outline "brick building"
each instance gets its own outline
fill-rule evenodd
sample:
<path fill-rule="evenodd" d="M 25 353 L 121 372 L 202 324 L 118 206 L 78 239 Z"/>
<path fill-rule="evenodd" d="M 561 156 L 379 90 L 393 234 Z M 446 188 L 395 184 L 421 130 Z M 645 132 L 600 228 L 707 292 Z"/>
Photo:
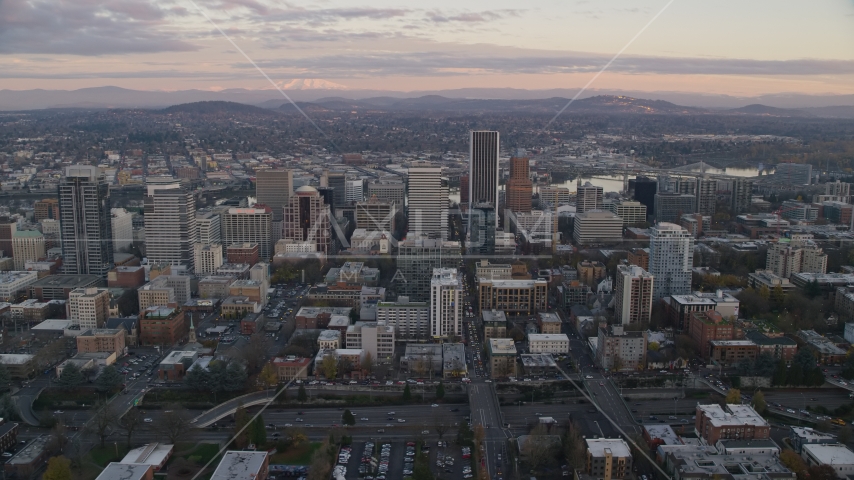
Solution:
<path fill-rule="evenodd" d="M 125 352 L 126 342 L 126 331 L 123 329 L 117 329 L 99 328 L 87 330 L 76 337 L 78 353 L 83 353 L 106 352 L 115 353 L 117 358 L 123 356 Z"/>
<path fill-rule="evenodd" d="M 140 337 L 140 344 L 147 346 L 161 345 L 162 346 L 170 346 L 179 342 L 188 332 L 188 326 L 185 320 L 184 312 L 175 306 L 152 306 L 144 310 L 140 311 L 139 317 Z"/>
<path fill-rule="evenodd" d="M 706 445 L 715 445 L 720 439 L 736 439 L 741 440 L 766 439 L 770 438 L 770 424 L 749 405 L 728 404 L 723 408 L 717 404 L 698 404 L 696 410 L 695 429 Z"/>

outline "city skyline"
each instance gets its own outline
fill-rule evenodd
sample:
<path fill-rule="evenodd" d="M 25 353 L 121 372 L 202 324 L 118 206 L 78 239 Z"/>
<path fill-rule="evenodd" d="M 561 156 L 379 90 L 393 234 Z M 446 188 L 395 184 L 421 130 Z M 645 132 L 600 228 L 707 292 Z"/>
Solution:
<path fill-rule="evenodd" d="M 481 87 L 543 89 L 583 87 L 622 47 L 629 47 L 590 88 L 648 91 L 677 91 L 746 95 L 777 93 L 854 94 L 854 51 L 848 47 L 854 39 L 854 3 L 848 1 L 816 3 L 806 12 L 792 1 L 720 2 L 702 5 L 677 2 L 665 9 L 666 1 L 633 2 L 621 0 L 596 5 L 582 1 L 520 8 L 510 1 L 468 3 L 465 9 L 443 0 L 419 8 L 394 0 L 384 0 L 356 6 L 339 1 L 294 3 L 285 7 L 271 3 L 232 0 L 216 3 L 181 4 L 166 0 L 150 3 L 118 1 L 56 5 L 16 1 L 4 3 L 4 12 L 0 12 L 0 56 L 7 67 L 0 76 L 0 89 L 70 89 L 110 85 L 147 90 L 217 90 L 230 88 L 271 89 L 270 83 L 204 18 L 203 12 L 279 85 L 405 91 Z M 661 16 L 633 42 L 629 41 L 659 12 Z"/>

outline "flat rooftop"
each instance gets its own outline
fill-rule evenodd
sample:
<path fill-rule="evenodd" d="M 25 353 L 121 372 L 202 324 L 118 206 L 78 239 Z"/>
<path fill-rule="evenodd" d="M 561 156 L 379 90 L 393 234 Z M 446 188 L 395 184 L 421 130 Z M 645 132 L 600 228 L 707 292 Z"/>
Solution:
<path fill-rule="evenodd" d="M 630 457 L 631 453 L 629 448 L 625 441 L 621 439 L 586 439 L 587 447 L 591 455 L 595 457 L 604 457 L 606 449 L 609 449 L 612 456 L 615 457 Z"/>
<path fill-rule="evenodd" d="M 504 339 L 490 338 L 489 340 L 490 352 L 494 354 L 505 355 L 513 355 L 517 354 L 514 341 L 511 339 Z"/>
<path fill-rule="evenodd" d="M 227 451 L 209 480 L 253 480 L 258 477 L 266 463 L 268 453 L 264 451 Z"/>
<path fill-rule="evenodd" d="M 156 443 L 147 444 L 129 451 L 120 463 L 127 464 L 143 464 L 157 466 L 162 465 L 169 458 L 175 446 L 171 444 Z"/>
<path fill-rule="evenodd" d="M 95 480 L 141 480 L 145 478 L 149 471 L 153 468 L 151 465 L 143 464 L 120 463 L 115 462 L 108 464 Z"/>
<path fill-rule="evenodd" d="M 840 444 L 806 444 L 802 446 L 803 451 L 823 464 L 848 465 L 854 465 L 854 453 L 847 446 Z"/>
<path fill-rule="evenodd" d="M 39 287 L 60 288 L 64 288 L 73 289 L 100 284 L 101 280 L 101 277 L 94 275 L 50 275 L 39 280 L 32 284 L 31 286 L 35 288 Z"/>
<path fill-rule="evenodd" d="M 531 342 L 557 341 L 561 341 L 568 342 L 569 340 L 567 334 L 528 334 L 528 341 Z"/>
<path fill-rule="evenodd" d="M 756 412 L 752 407 L 745 405 L 728 404 L 725 411 L 719 404 L 707 404 L 705 405 L 697 405 L 697 409 L 705 415 L 714 426 L 719 427 L 734 425 L 768 426 L 767 421 Z"/>
<path fill-rule="evenodd" d="M 41 435 L 31 441 L 6 462 L 7 465 L 26 465 L 30 464 L 40 456 L 47 447 L 51 440 L 51 435 Z"/>
<path fill-rule="evenodd" d="M 549 354 L 522 354 L 521 357 L 523 367 L 528 368 L 556 368 L 557 365 L 553 357 Z"/>

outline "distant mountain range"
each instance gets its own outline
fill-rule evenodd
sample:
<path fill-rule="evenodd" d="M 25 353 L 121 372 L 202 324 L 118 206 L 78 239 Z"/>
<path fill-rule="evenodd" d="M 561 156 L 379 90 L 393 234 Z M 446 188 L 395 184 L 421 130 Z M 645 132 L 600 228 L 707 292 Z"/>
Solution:
<path fill-rule="evenodd" d="M 289 82 L 288 96 L 307 108 L 338 111 L 353 110 L 474 112 L 523 112 L 553 114 L 559 111 L 578 90 L 465 89 L 424 92 L 395 92 L 368 90 L 340 90 L 340 86 L 319 80 Z M 568 108 L 568 112 L 654 113 L 661 114 L 723 114 L 784 117 L 854 118 L 854 95 L 834 95 L 816 96 L 796 94 L 762 96 L 749 98 L 676 92 L 626 92 L 590 90 Z M 189 90 L 171 92 L 131 90 L 117 87 L 96 87 L 76 90 L 0 90 L 0 111 L 18 111 L 63 108 L 99 109 L 106 108 L 139 108 L 160 109 L 199 102 L 231 102 L 274 110 L 287 110 L 293 108 L 282 94 L 275 90 L 230 89 L 219 91 Z M 222 110 L 222 106 L 207 105 L 204 111 Z"/>

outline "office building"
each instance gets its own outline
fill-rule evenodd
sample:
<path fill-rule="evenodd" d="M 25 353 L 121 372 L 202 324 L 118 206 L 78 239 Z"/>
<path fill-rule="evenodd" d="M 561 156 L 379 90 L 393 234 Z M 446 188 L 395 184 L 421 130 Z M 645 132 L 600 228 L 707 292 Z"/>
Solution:
<path fill-rule="evenodd" d="M 541 209 L 552 210 L 558 206 L 563 205 L 569 205 L 571 196 L 569 189 L 565 187 L 545 186 L 539 188 L 539 201 Z"/>
<path fill-rule="evenodd" d="M 283 217 L 283 211 L 293 193 L 293 174 L 292 170 L 278 169 L 276 170 L 263 170 L 259 171 L 256 177 L 256 200 L 258 204 L 269 206 L 272 212 L 272 222 L 281 222 Z"/>
<path fill-rule="evenodd" d="M 433 269 L 438 268 L 453 268 L 458 267 L 461 259 L 460 242 L 446 241 L 421 237 L 416 237 L 399 242 L 398 246 L 397 265 L 398 269 L 392 281 L 399 294 L 407 296 L 414 301 L 427 301 L 430 297 L 430 285 Z"/>
<path fill-rule="evenodd" d="M 448 189 L 447 180 L 441 177 L 442 168 L 422 164 L 411 166 L 408 171 L 408 235 L 413 238 L 423 235 L 444 240 L 448 238 Z"/>
<path fill-rule="evenodd" d="M 15 270 L 21 271 L 25 269 L 25 264 L 29 261 L 36 261 L 45 257 L 45 239 L 42 233 L 38 231 L 14 231 L 12 241 L 12 247 Z"/>
<path fill-rule="evenodd" d="M 367 189 L 367 198 L 376 197 L 379 201 L 397 205 L 398 208 L 402 208 L 405 204 L 406 190 L 406 186 L 402 181 L 382 179 L 368 184 Z"/>
<path fill-rule="evenodd" d="M 222 229 L 220 215 L 217 213 L 211 211 L 197 212 L 196 221 L 198 231 L 198 242 L 204 245 L 220 244 L 222 239 L 221 234 Z"/>
<path fill-rule="evenodd" d="M 345 180 L 345 202 L 348 204 L 364 201 L 364 196 L 363 192 L 364 182 L 360 179 L 354 180 Z"/>
<path fill-rule="evenodd" d="M 463 294 L 462 277 L 458 274 L 458 270 L 454 268 L 434 268 L 430 284 L 430 324 L 431 336 L 435 338 L 457 337 L 461 335 L 461 327 L 463 319 Z"/>
<path fill-rule="evenodd" d="M 594 287 L 599 283 L 599 281 L 605 278 L 607 273 L 605 264 L 600 261 L 590 260 L 583 260 L 577 264 L 577 271 L 576 276 L 579 281 L 584 283 L 587 285 Z"/>
<path fill-rule="evenodd" d="M 356 218 L 356 227 L 368 231 L 375 231 L 394 232 L 396 226 L 395 221 L 395 217 L 397 213 L 397 204 L 380 201 L 377 197 L 373 196 L 366 201 L 360 201 L 356 203 L 356 208 L 355 212 Z"/>
<path fill-rule="evenodd" d="M 656 180 L 643 176 L 638 176 L 633 180 L 629 180 L 629 189 L 634 191 L 633 199 L 644 205 L 647 210 L 647 215 L 654 215 L 655 198 L 654 200 L 655 195 L 658 191 L 658 184 Z"/>
<path fill-rule="evenodd" d="M 270 259 L 272 251 L 272 211 L 270 207 L 255 204 L 255 207 L 245 208 L 230 208 L 221 215 L 222 246 L 227 247 L 235 244 L 256 243 L 259 247 L 259 255 L 262 262 Z"/>
<path fill-rule="evenodd" d="M 59 204 L 61 227 L 61 244 L 63 260 L 63 272 L 69 274 L 92 274 L 105 277 L 113 265 L 113 242 L 109 188 L 104 175 L 97 166 L 76 165 L 65 168 L 65 175 L 59 186 Z"/>
<path fill-rule="evenodd" d="M 579 214 L 594 210 L 603 210 L 603 187 L 595 186 L 588 182 L 581 186 L 581 180 L 579 177 L 577 189 L 576 208 L 576 213 Z"/>
<path fill-rule="evenodd" d="M 618 265 L 616 275 L 615 304 L 615 321 L 623 325 L 636 324 L 648 324 L 651 314 L 654 277 L 640 266 L 632 265 Z"/>
<path fill-rule="evenodd" d="M 513 231 L 522 237 L 525 243 L 530 244 L 539 244 L 550 248 L 554 239 L 556 222 L 554 212 L 538 210 L 534 210 L 526 213 L 522 212 L 512 214 L 509 218 Z"/>
<path fill-rule="evenodd" d="M 193 246 L 198 242 L 195 207 L 195 195 L 183 188 L 178 179 L 161 177 L 147 179 L 147 194 L 144 198 L 146 241 L 146 255 L 150 263 L 161 263 L 185 267 L 189 272 L 194 270 Z"/>
<path fill-rule="evenodd" d="M 717 180 L 708 178 L 698 178 L 696 181 L 697 188 L 696 189 L 696 207 L 696 213 L 705 216 L 713 217 L 715 213 L 717 196 Z"/>
<path fill-rule="evenodd" d="M 622 325 L 600 325 L 597 338 L 596 361 L 599 367 L 611 371 L 636 371 L 644 369 L 646 365 L 647 343 L 647 331 L 626 331 Z"/>
<path fill-rule="evenodd" d="M 493 206 L 495 217 L 499 216 L 497 210 L 499 202 L 498 194 L 499 186 L 499 133 L 495 131 L 470 131 L 469 189 L 469 203 L 474 204 L 488 203 Z"/>
<path fill-rule="evenodd" d="M 490 378 L 494 379 L 515 376 L 516 372 L 516 365 L 517 351 L 513 339 L 499 338 L 490 338 L 487 343 L 488 347 L 488 355 L 490 363 Z"/>
<path fill-rule="evenodd" d="M 546 353 L 556 355 L 566 355 L 569 351 L 569 340 L 567 334 L 559 333 L 548 334 L 544 333 L 536 334 L 532 333 L 528 335 L 528 349 L 530 353 Z"/>
<path fill-rule="evenodd" d="M 667 296 L 691 293 L 694 239 L 686 229 L 671 223 L 658 223 L 650 229 L 649 273 L 654 277 L 653 299 L 658 300 Z"/>
<path fill-rule="evenodd" d="M 479 311 L 494 310 L 501 310 L 507 313 L 524 314 L 530 314 L 547 310 L 548 300 L 548 284 L 544 279 L 530 280 L 494 280 L 477 278 L 478 288 Z"/>
<path fill-rule="evenodd" d="M 199 275 L 206 275 L 213 274 L 217 269 L 223 265 L 223 260 L 222 245 L 218 244 L 210 244 L 206 245 L 201 243 L 194 244 L 194 257 L 195 273 Z"/>
<path fill-rule="evenodd" d="M 487 203 L 472 203 L 469 212 L 469 230 L 468 251 L 473 254 L 486 255 L 493 255 L 495 252 L 495 239 L 497 223 L 496 211 L 493 204 Z"/>
<path fill-rule="evenodd" d="M 188 323 L 182 310 L 173 306 L 151 306 L 140 310 L 139 316 L 140 336 L 140 344 L 144 346 L 172 346 L 181 341 L 188 333 Z"/>
<path fill-rule="evenodd" d="M 315 188 L 310 186 L 304 186 L 297 189 L 294 196 L 290 200 L 285 210 L 282 239 L 294 243 L 309 243 L 315 245 L 316 251 L 327 255 L 332 254 L 332 229 L 329 207 L 324 203 L 323 198 Z"/>
<path fill-rule="evenodd" d="M 95 328 L 86 330 L 76 337 L 77 349 L 78 353 L 90 353 L 103 352 L 114 353 L 118 359 L 125 355 L 125 347 L 126 331 L 122 328 L 117 329 L 101 328 Z"/>
<path fill-rule="evenodd" d="M 599 210 L 592 210 L 576 216 L 573 231 L 573 238 L 578 245 L 605 243 L 615 243 L 622 240 L 623 226 L 623 219 L 610 212 Z"/>
<path fill-rule="evenodd" d="M 730 205 L 733 214 L 740 214 L 749 211 L 751 204 L 753 185 L 753 181 L 747 178 L 739 177 L 732 178 L 732 184 Z"/>
<path fill-rule="evenodd" d="M 48 198 L 34 202 L 34 221 L 37 223 L 46 219 L 59 220 L 60 216 L 59 211 L 59 204 L 58 199 Z"/>
<path fill-rule="evenodd" d="M 654 214 L 656 222 L 664 222 L 673 223 L 678 222 L 683 214 L 694 213 L 696 206 L 696 197 L 693 195 L 670 192 L 662 192 L 655 195 L 655 207 Z"/>
<path fill-rule="evenodd" d="M 114 252 L 123 252 L 129 249 L 133 242 L 133 214 L 122 208 L 111 208 L 111 227 L 112 231 Z"/>
<path fill-rule="evenodd" d="M 510 160 L 510 175 L 506 185 L 506 191 L 505 208 L 517 214 L 530 212 L 532 208 L 532 201 L 533 185 L 530 178 L 529 159 L 525 157 L 512 157 Z"/>
<path fill-rule="evenodd" d="M 774 178 L 777 182 L 789 185 L 808 185 L 812 183 L 812 166 L 808 164 L 780 163 L 775 166 Z"/>
<path fill-rule="evenodd" d="M 379 324 L 378 322 L 357 322 L 353 325 L 348 325 L 346 333 L 346 349 L 360 349 L 369 354 L 375 363 L 390 363 L 394 356 L 395 340 L 395 329 L 391 326 Z"/>
<path fill-rule="evenodd" d="M 70 292 L 68 299 L 68 311 L 69 319 L 83 331 L 90 329 L 95 329 L 102 328 L 109 317 L 109 310 L 111 297 L 108 289 L 91 287 L 92 288 L 76 289 Z"/>
<path fill-rule="evenodd" d="M 728 404 L 723 407 L 717 404 L 697 404 L 696 409 L 695 430 L 705 444 L 712 446 L 722 439 L 753 440 L 762 440 L 770 438 L 770 424 L 749 405 L 733 404 Z"/>
<path fill-rule="evenodd" d="M 346 175 L 342 172 L 333 172 L 325 171 L 321 180 L 321 186 L 329 187 L 333 189 L 333 208 L 341 207 L 346 205 Z"/>
<path fill-rule="evenodd" d="M 596 439 L 585 439 L 586 447 L 586 459 L 584 473 L 592 478 L 603 480 L 610 480 L 628 478 L 632 471 L 632 453 L 627 443 L 622 439 L 594 438 Z"/>
<path fill-rule="evenodd" d="M 399 296 L 395 302 L 377 302 L 377 324 L 386 325 L 394 328 L 398 338 L 410 340 L 417 339 L 426 339 L 430 333 L 430 304 L 426 302 L 411 302 L 407 296 Z"/>
<path fill-rule="evenodd" d="M 696 312 L 717 311 L 720 315 L 729 320 L 737 319 L 740 305 L 740 301 L 732 295 L 719 290 L 714 292 L 696 292 L 684 295 L 674 295 L 664 298 L 665 313 L 669 318 L 671 323 L 677 330 L 686 331 L 690 328 L 691 315 Z M 658 277 L 654 281 L 658 283 Z"/>
<path fill-rule="evenodd" d="M 640 267 L 648 271 L 649 267 L 649 248 L 633 248 L 628 251 L 627 258 L 627 265 L 635 265 Z"/>
<path fill-rule="evenodd" d="M 606 201 L 604 204 L 604 209 L 609 211 L 622 219 L 625 227 L 642 224 L 646 222 L 647 218 L 647 207 L 639 202 L 633 201 L 622 200 L 620 201 Z"/>
<path fill-rule="evenodd" d="M 245 243 L 243 244 L 233 244 L 228 246 L 226 250 L 226 261 L 230 264 L 238 264 L 255 265 L 260 259 L 260 251 L 258 243 Z"/>
<path fill-rule="evenodd" d="M 190 298 L 190 276 L 166 275 L 160 275 L 138 289 L 138 298 L 140 310 L 143 310 L 151 306 L 163 306 L 171 304 L 184 305 Z"/>
<path fill-rule="evenodd" d="M 12 239 L 15 231 L 17 231 L 17 223 L 11 220 L 7 217 L 0 217 L 0 247 L 5 257 L 9 257 L 13 256 Z"/>

